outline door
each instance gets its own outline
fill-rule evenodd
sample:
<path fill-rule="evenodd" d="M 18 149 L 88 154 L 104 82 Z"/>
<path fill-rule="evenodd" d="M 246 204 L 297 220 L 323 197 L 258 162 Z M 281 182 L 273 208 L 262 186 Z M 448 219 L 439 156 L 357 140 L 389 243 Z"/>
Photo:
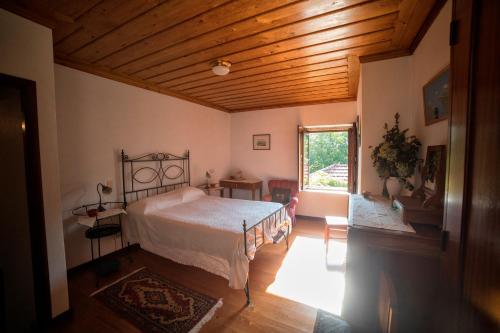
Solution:
<path fill-rule="evenodd" d="M 450 146 L 445 219 L 444 227 L 448 240 L 443 253 L 443 272 L 441 281 L 445 297 L 441 308 L 445 317 L 439 317 L 439 332 L 494 332 L 500 328 L 500 308 L 498 304 L 500 285 L 500 255 L 498 245 L 500 241 L 500 184 L 498 173 L 500 166 L 500 121 L 499 84 L 500 72 L 498 68 L 499 50 L 499 24 L 500 2 L 496 0 L 455 0 L 453 4 L 453 19 L 451 41 L 452 102 L 450 124 Z"/>
<path fill-rule="evenodd" d="M 0 261 L 0 331 L 11 332 L 37 331 L 50 315 L 50 301 L 49 296 L 42 197 L 36 114 L 35 82 L 10 77 L 0 74 L 0 207 L 1 217 L 0 248 L 1 252 Z"/>

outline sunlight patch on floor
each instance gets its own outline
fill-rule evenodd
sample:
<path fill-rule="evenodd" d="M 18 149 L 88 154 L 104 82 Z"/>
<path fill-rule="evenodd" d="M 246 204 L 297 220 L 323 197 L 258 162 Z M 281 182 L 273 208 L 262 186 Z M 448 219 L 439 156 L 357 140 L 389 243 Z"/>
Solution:
<path fill-rule="evenodd" d="M 327 268 L 325 258 L 325 245 L 323 239 L 297 236 L 285 257 L 279 270 L 276 275 L 275 280 L 266 290 L 269 293 L 327 311 L 340 316 L 344 296 L 345 282 L 345 258 L 347 245 L 344 241 L 330 240 L 329 247 L 328 261 L 329 265 L 336 265 Z"/>

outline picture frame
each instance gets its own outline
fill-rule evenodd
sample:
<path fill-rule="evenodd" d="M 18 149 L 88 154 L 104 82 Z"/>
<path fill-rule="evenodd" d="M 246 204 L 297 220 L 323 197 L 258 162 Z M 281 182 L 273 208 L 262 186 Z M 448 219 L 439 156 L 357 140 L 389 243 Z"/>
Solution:
<path fill-rule="evenodd" d="M 436 191 L 438 186 L 443 188 L 445 179 L 446 159 L 446 145 L 436 145 L 434 146 L 428 146 L 426 154 L 425 164 L 423 168 L 423 185 L 428 193 L 432 192 L 433 193 Z"/>
<path fill-rule="evenodd" d="M 426 126 L 448 119 L 450 104 L 450 79 L 449 81 L 450 73 L 449 66 L 447 66 L 439 72 L 423 86 L 423 109 Z"/>
<path fill-rule="evenodd" d="M 270 150 L 271 148 L 271 134 L 254 134 L 253 137 L 253 150 Z"/>

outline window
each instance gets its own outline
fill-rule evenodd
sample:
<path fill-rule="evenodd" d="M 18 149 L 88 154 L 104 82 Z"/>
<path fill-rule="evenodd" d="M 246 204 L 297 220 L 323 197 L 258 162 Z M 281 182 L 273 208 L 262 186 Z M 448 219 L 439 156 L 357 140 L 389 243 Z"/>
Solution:
<path fill-rule="evenodd" d="M 342 190 L 352 192 L 355 190 L 356 153 L 357 149 L 356 144 L 355 126 L 335 128 L 313 127 L 299 127 L 299 178 L 301 181 L 301 189 Z"/>

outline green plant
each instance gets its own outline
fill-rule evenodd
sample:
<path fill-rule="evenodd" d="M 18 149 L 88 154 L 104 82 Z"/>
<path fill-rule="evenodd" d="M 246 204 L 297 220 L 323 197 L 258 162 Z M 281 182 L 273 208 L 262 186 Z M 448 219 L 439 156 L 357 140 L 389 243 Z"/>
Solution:
<path fill-rule="evenodd" d="M 320 170 L 330 165 L 338 163 L 341 164 L 348 164 L 348 135 L 347 131 L 338 132 L 327 132 L 311 133 L 307 134 L 309 140 L 305 140 L 305 149 L 308 160 L 310 173 Z"/>
<path fill-rule="evenodd" d="M 396 122 L 393 127 L 389 129 L 386 122 L 384 128 L 386 132 L 383 136 L 384 141 L 375 147 L 373 149 L 371 156 L 375 168 L 380 178 L 384 179 L 384 192 L 386 191 L 385 186 L 385 180 L 390 177 L 396 177 L 408 190 L 413 190 L 413 185 L 406 179 L 412 176 L 419 160 L 418 153 L 421 143 L 415 136 L 406 136 L 408 129 L 400 131 L 399 124 L 399 120 L 400 116 L 397 112 L 394 117 Z"/>

